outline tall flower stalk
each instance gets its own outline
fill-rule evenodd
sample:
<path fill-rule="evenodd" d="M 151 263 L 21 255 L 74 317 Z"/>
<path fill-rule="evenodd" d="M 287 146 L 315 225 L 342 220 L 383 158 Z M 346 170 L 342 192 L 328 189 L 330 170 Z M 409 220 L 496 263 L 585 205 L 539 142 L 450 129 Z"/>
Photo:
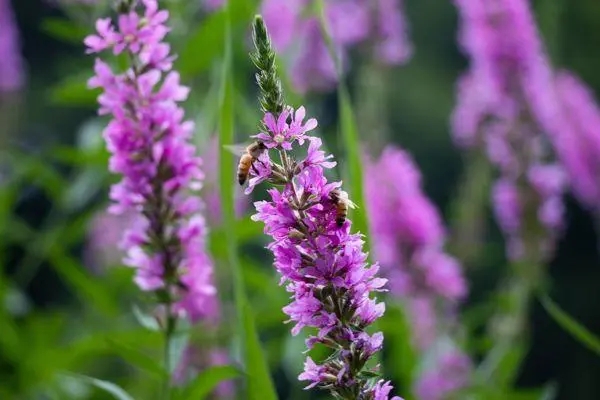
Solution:
<path fill-rule="evenodd" d="M 117 20 L 99 19 L 96 24 L 97 33 L 84 39 L 88 53 L 99 53 L 110 49 L 116 55 L 124 54 L 128 62 L 127 69 L 115 73 L 108 63 L 97 57 L 95 64 L 95 76 L 89 80 L 89 87 L 102 89 L 99 113 L 111 118 L 103 134 L 111 155 L 109 165 L 111 171 L 122 176 L 121 181 L 111 187 L 110 196 L 113 202 L 108 211 L 116 214 L 133 213 L 138 218 L 124 234 L 122 244 L 127 254 L 123 263 L 135 269 L 135 282 L 142 290 L 152 292 L 166 314 L 162 325 L 165 336 L 165 364 L 169 374 L 174 366 L 169 365 L 171 339 L 180 318 L 186 317 L 193 321 L 203 317 L 214 301 L 215 289 L 212 283 L 212 264 L 204 250 L 206 230 L 199 198 L 188 193 L 200 189 L 203 177 L 200 158 L 195 155 L 196 149 L 190 142 L 194 124 L 184 120 L 184 110 L 177 104 L 186 99 L 190 89 L 180 85 L 178 72 L 172 71 L 173 57 L 164 39 L 170 29 L 165 25 L 169 12 L 159 9 L 157 0 L 120 1 Z M 165 386 L 168 393 L 170 386 L 170 379 Z"/>
<path fill-rule="evenodd" d="M 251 192 L 261 181 L 279 186 L 267 190 L 271 200 L 255 202 L 257 213 L 251 218 L 265 223 L 265 233 L 274 239 L 267 247 L 274 255 L 275 267 L 282 276 L 281 282 L 292 295 L 292 303 L 282 309 L 293 323 L 292 334 L 296 335 L 305 327 L 314 328 L 306 343 L 309 349 L 318 343 L 331 348 L 330 356 L 318 363 L 307 357 L 304 371 L 298 379 L 309 382 L 307 388 L 318 387 L 329 391 L 334 398 L 341 399 L 380 400 L 389 399 L 392 388 L 388 382 L 378 378 L 377 369 L 367 364 L 382 347 L 383 335 L 379 332 L 371 335 L 366 332 L 367 327 L 383 314 L 385 305 L 370 297 L 372 292 L 382 291 L 386 280 L 376 277 L 378 265 L 368 265 L 361 234 L 350 234 L 351 223 L 345 216 L 345 193 L 341 188 L 341 182 L 327 182 L 323 169 L 335 167 L 335 162 L 321 148 L 321 138 L 306 135 L 318 125 L 314 118 L 304 122 L 305 112 L 304 106 L 294 110 L 285 104 L 275 66 L 275 57 L 262 17 L 256 17 L 253 29 L 256 52 L 250 56 L 258 69 L 257 79 L 261 94 L 260 100 L 261 108 L 265 115 L 261 125 L 262 132 L 253 137 L 262 143 L 266 149 L 257 159 L 250 170 L 251 178 L 246 193 Z M 293 150 L 299 150 L 304 143 L 309 143 L 305 158 L 297 158 Z M 271 155 L 278 157 L 278 161 L 271 159 Z"/>
<path fill-rule="evenodd" d="M 420 400 L 438 400 L 451 398 L 452 393 L 468 385 L 471 363 L 469 357 L 458 349 L 456 341 L 460 326 L 457 317 L 457 306 L 467 293 L 467 287 L 458 261 L 444 251 L 445 231 L 441 217 L 438 211 L 422 190 L 421 174 L 411 157 L 406 151 L 389 145 L 384 150 L 378 160 L 365 159 L 366 170 L 365 189 L 374 254 L 380 263 L 383 275 L 390 280 L 390 297 L 400 301 L 405 306 L 410 319 L 413 341 L 419 355 L 421 373 L 415 384 L 415 391 Z"/>
<path fill-rule="evenodd" d="M 317 16 L 315 12 L 319 5 L 319 0 L 262 0 L 261 10 L 272 36 L 274 47 L 279 52 L 288 54 L 292 57 L 291 78 L 295 88 L 301 92 L 327 90 L 334 88 L 339 78 L 335 60 L 330 53 Z M 347 60 L 350 49 L 362 44 L 371 43 L 375 45 L 374 57 L 377 61 L 387 65 L 402 65 L 408 62 L 412 55 L 412 45 L 408 37 L 408 24 L 404 14 L 403 0 L 326 0 L 323 5 L 326 22 L 330 28 L 331 38 L 337 52 L 336 56 L 342 60 Z"/>
<path fill-rule="evenodd" d="M 24 84 L 25 80 L 24 65 L 20 49 L 21 45 L 18 28 L 17 28 L 14 14 L 9 0 L 0 0 L 0 92 L 19 90 Z"/>
<path fill-rule="evenodd" d="M 561 165 L 556 163 L 549 145 L 557 131 L 565 127 L 555 90 L 553 72 L 537 29 L 528 0 L 455 0 L 460 17 L 459 43 L 470 62 L 470 70 L 460 78 L 458 85 L 458 102 L 453 117 L 453 134 L 458 145 L 467 148 L 479 146 L 485 149 L 490 162 L 500 174 L 492 189 L 491 195 L 496 220 L 506 239 L 506 253 L 512 265 L 512 275 L 506 284 L 507 306 L 492 319 L 491 334 L 504 352 L 514 350 L 516 345 L 522 343 L 526 329 L 527 308 L 532 291 L 541 284 L 544 271 L 543 266 L 553 254 L 554 246 L 563 225 L 563 208 L 562 197 L 566 184 L 565 174 Z"/>

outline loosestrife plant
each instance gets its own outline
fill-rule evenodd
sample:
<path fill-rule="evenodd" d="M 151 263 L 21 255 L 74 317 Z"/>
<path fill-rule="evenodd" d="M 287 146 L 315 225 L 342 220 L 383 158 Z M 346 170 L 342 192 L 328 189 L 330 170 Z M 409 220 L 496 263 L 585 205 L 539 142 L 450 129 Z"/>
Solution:
<path fill-rule="evenodd" d="M 415 381 L 415 392 L 420 400 L 433 400 L 447 398 L 455 391 L 467 386 L 471 370 L 471 363 L 468 355 L 460 351 L 456 343 L 456 336 L 461 330 L 456 311 L 458 304 L 467 295 L 467 286 L 459 262 L 444 251 L 445 230 L 441 216 L 435 206 L 422 190 L 421 173 L 410 155 L 405 151 L 394 146 L 387 146 L 377 161 L 365 159 L 366 170 L 364 186 L 374 255 L 381 265 L 382 274 L 390 280 L 390 296 L 401 301 L 408 312 L 414 344 L 418 352 L 422 371 Z"/>
<path fill-rule="evenodd" d="M 324 15 L 331 34 L 331 38 L 339 57 L 343 60 L 349 59 L 347 55 L 352 48 L 368 42 L 376 43 L 375 58 L 380 62 L 387 65 L 402 65 L 407 63 L 412 55 L 412 45 L 408 37 L 408 24 L 404 14 L 403 0 L 286 0 L 262 0 L 261 9 L 270 32 L 276 51 L 292 55 L 292 65 L 290 73 L 294 87 L 300 92 L 327 90 L 335 86 L 338 76 L 334 60 L 327 46 L 318 18 L 315 14 L 319 2 L 323 1 Z"/>
<path fill-rule="evenodd" d="M 306 135 L 318 125 L 314 118 L 304 122 L 305 107 L 294 110 L 284 104 L 281 88 L 275 66 L 275 57 L 262 17 L 256 17 L 254 25 L 254 40 L 256 51 L 250 56 L 258 69 L 257 80 L 261 91 L 260 104 L 265 115 L 262 124 L 262 132 L 254 137 L 267 148 L 255 162 L 247 192 L 252 191 L 258 183 L 265 181 L 281 188 L 269 188 L 270 200 L 255 202 L 257 213 L 251 219 L 265 223 L 265 233 L 274 239 L 268 246 L 275 259 L 275 266 L 292 296 L 292 302 L 283 310 L 295 324 L 291 334 L 296 335 L 305 327 L 313 328 L 317 331 L 306 340 L 309 349 L 319 343 L 332 349 L 331 356 L 319 363 L 308 357 L 300 380 L 309 381 L 307 388 L 317 387 L 328 390 L 337 399 L 388 400 L 392 389 L 390 383 L 378 378 L 377 371 L 368 367 L 367 362 L 382 348 L 383 336 L 380 332 L 369 335 L 365 329 L 382 315 L 385 307 L 370 296 L 373 291 L 382 291 L 386 280 L 376 277 L 378 265 L 368 265 L 361 234 L 350 234 L 351 222 L 339 218 L 336 205 L 341 193 L 341 182 L 328 182 L 323 169 L 335 167 L 335 163 L 321 148 L 321 138 Z M 308 143 L 307 155 L 302 159 L 296 159 L 291 152 L 304 144 Z M 279 162 L 271 159 L 270 155 L 277 155 Z"/>
<path fill-rule="evenodd" d="M 206 229 L 199 199 L 187 192 L 200 189 L 203 177 L 200 158 L 195 155 L 196 149 L 189 142 L 194 128 L 193 123 L 184 120 L 184 111 L 177 103 L 186 100 L 189 89 L 179 84 L 179 74 L 171 69 L 174 57 L 170 53 L 170 46 L 162 41 L 170 29 L 165 25 L 169 12 L 159 9 L 156 0 L 143 0 L 139 3 L 132 1 L 120 2 L 116 24 L 110 19 L 99 19 L 96 24 L 97 33 L 84 39 L 89 53 L 99 53 L 110 49 L 116 55 L 125 54 L 128 64 L 126 71 L 114 72 L 108 63 L 97 57 L 95 64 L 95 76 L 88 81 L 91 88 L 101 88 L 99 113 L 112 118 L 103 133 L 111 155 L 109 167 L 111 171 L 122 176 L 121 181 L 111 187 L 110 196 L 114 202 L 108 211 L 117 214 L 132 213 L 137 217 L 130 228 L 124 235 L 122 244 L 127 254 L 123 262 L 136 270 L 135 281 L 142 290 L 154 292 L 158 303 L 164 306 L 167 315 L 164 327 L 167 344 L 179 318 L 186 316 L 193 322 L 210 313 L 215 300 L 215 288 L 212 283 L 212 264 L 204 249 Z"/>
<path fill-rule="evenodd" d="M 0 0 L 0 92 L 17 90 L 21 88 L 25 82 L 24 66 L 20 49 L 20 39 L 10 0 Z"/>

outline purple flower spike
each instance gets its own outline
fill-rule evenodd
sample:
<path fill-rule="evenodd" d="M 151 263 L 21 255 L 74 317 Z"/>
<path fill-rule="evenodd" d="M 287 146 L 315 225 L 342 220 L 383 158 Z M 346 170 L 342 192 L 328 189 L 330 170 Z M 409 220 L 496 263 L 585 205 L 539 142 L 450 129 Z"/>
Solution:
<path fill-rule="evenodd" d="M 379 260 L 384 277 L 389 278 L 391 295 L 402 301 L 411 320 L 414 342 L 423 360 L 425 354 L 441 337 L 452 334 L 457 324 L 455 313 L 458 303 L 467 296 L 467 287 L 459 261 L 444 252 L 445 234 L 441 216 L 421 188 L 421 175 L 410 154 L 400 149 L 390 146 L 385 149 L 377 161 L 366 160 L 365 189 L 374 254 Z M 448 398 L 452 392 L 466 386 L 469 371 L 455 373 L 461 377 L 455 385 L 435 386 L 430 389 L 439 395 L 439 399 Z M 433 373 L 436 377 L 447 372 L 441 364 L 428 365 L 417 381 L 417 385 L 435 383 L 430 377 Z M 460 353 L 467 360 L 467 355 Z"/>
<path fill-rule="evenodd" d="M 194 322 L 201 318 L 211 318 L 216 301 L 212 275 L 212 263 L 205 251 L 206 226 L 201 212 L 202 204 L 196 197 L 190 197 L 188 191 L 198 191 L 202 185 L 201 159 L 195 155 L 196 149 L 190 142 L 194 123 L 184 120 L 184 111 L 177 103 L 186 99 L 190 89 L 180 84 L 178 72 L 170 71 L 174 57 L 170 55 L 169 46 L 162 41 L 169 30 L 165 24 L 168 17 L 167 11 L 159 10 L 156 0 L 142 0 L 142 15 L 135 8 L 119 15 L 116 25 L 109 19 L 101 19 L 96 22 L 97 33 L 84 39 L 89 54 L 111 49 L 115 55 L 126 51 L 132 64 L 122 73 L 115 73 L 107 63 L 98 58 L 95 64 L 95 76 L 89 80 L 89 86 L 103 91 L 98 99 L 100 106 L 99 113 L 112 118 L 103 133 L 111 155 L 109 165 L 111 171 L 122 176 L 122 180 L 111 188 L 110 196 L 114 203 L 109 209 L 115 214 L 135 215 L 135 221 L 124 235 L 122 245 L 126 253 L 124 263 L 136 270 L 135 281 L 142 290 L 160 292 L 176 315 L 185 316 Z"/>
<path fill-rule="evenodd" d="M 305 134 L 317 127 L 317 121 L 311 118 L 304 122 L 306 111 L 302 106 L 295 111 L 283 103 L 283 95 L 275 66 L 275 57 L 264 21 L 260 16 L 255 18 L 253 30 L 256 51 L 250 57 L 259 70 L 256 76 L 260 92 L 259 101 L 265 116 L 263 122 L 264 131 L 255 137 L 264 144 L 266 149 L 254 165 L 264 164 L 263 170 L 255 171 L 254 178 L 278 185 L 268 190 L 268 200 L 255 202 L 256 212 L 251 219 L 264 222 L 264 233 L 273 239 L 267 247 L 274 257 L 274 266 L 281 276 L 280 282 L 291 294 L 291 303 L 282 308 L 292 326 L 291 333 L 296 336 L 309 327 L 306 343 L 309 350 L 317 343 L 331 349 L 331 355 L 321 362 L 308 357 L 299 380 L 308 381 L 307 389 L 318 387 L 329 391 L 333 397 L 362 400 L 389 400 L 391 387 L 378 379 L 377 366 L 371 367 L 367 363 L 383 347 L 383 336 L 379 331 L 368 335 L 367 328 L 383 315 L 385 308 L 372 294 L 383 291 L 386 280 L 376 276 L 380 266 L 368 262 L 362 235 L 352 233 L 348 212 L 354 205 L 349 199 L 340 182 L 329 182 L 323 171 L 336 165 L 331 155 L 325 156 L 320 138 Z M 251 179 L 248 191 L 254 187 Z"/>
<path fill-rule="evenodd" d="M 576 147 L 573 130 L 562 110 L 551 67 L 539 36 L 528 0 L 455 0 L 461 20 L 459 41 L 470 62 L 470 70 L 459 80 L 457 105 L 452 119 L 453 131 L 456 142 L 463 147 L 484 146 L 491 162 L 501 173 L 492 193 L 496 218 L 506 237 L 508 257 L 514 260 L 527 256 L 532 263 L 543 262 L 552 252 L 552 248 L 561 227 L 563 210 L 561 198 L 566 186 L 562 167 L 553 163 L 548 144 L 552 143 L 572 171 L 580 170 L 581 161 L 570 157 Z M 522 220 L 530 215 L 537 215 L 540 228 L 523 228 Z M 590 182 L 586 173 L 581 179 L 587 186 Z M 524 251 L 524 241 L 531 248 Z M 524 234 L 537 236 L 524 238 Z"/>
<path fill-rule="evenodd" d="M 21 45 L 19 35 L 10 0 L 0 0 L 0 92 L 5 91 L 12 91 L 20 89 L 23 85 L 25 81 L 25 71 L 20 47 Z"/>
<path fill-rule="evenodd" d="M 335 49 L 336 55 L 346 70 L 351 49 L 370 43 L 375 43 L 373 53 L 376 59 L 387 65 L 403 65 L 411 58 L 413 51 L 408 35 L 408 24 L 403 11 L 403 0 L 324 0 L 324 15 L 328 30 Z M 289 57 L 291 62 L 290 73 L 294 86 L 299 92 L 324 91 L 334 88 L 339 78 L 316 14 L 317 5 L 315 0 L 262 0 L 261 10 L 272 38 L 275 49 Z"/>

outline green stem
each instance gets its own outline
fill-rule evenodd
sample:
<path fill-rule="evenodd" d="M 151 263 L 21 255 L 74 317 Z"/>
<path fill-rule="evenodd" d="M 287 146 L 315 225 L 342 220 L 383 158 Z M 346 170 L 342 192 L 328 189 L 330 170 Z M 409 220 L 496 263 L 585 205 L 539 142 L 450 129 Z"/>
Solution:
<path fill-rule="evenodd" d="M 166 307 L 166 316 L 164 330 L 164 341 L 163 356 L 165 373 L 165 377 L 163 387 L 163 394 L 162 398 L 165 400 L 170 400 L 172 396 L 172 388 L 171 381 L 173 366 L 171 363 L 171 358 L 172 338 L 177 325 L 177 317 L 173 315 L 172 308 L 171 288 L 171 284 L 167 284 L 166 292 L 167 296 L 165 307 Z"/>
<path fill-rule="evenodd" d="M 475 150 L 467 154 L 466 169 L 460 183 L 456 197 L 452 205 L 452 213 L 451 232 L 449 247 L 454 254 L 468 266 L 477 266 L 484 247 L 484 240 L 487 229 L 486 212 L 488 208 L 489 192 L 491 184 L 493 169 L 484 151 Z"/>

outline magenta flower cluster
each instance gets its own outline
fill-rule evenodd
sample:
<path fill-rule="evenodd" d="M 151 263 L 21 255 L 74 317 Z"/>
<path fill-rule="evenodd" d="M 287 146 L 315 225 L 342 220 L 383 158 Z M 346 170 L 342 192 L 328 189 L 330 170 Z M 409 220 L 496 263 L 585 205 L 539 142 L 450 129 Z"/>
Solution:
<path fill-rule="evenodd" d="M 337 223 L 337 201 L 341 188 L 341 182 L 329 182 L 324 175 L 324 168 L 332 168 L 336 164 L 321 149 L 321 139 L 305 134 L 318 125 L 315 119 L 303 122 L 305 111 L 302 107 L 295 111 L 286 109 L 279 115 L 266 114 L 263 122 L 267 130 L 256 136 L 273 152 L 279 153 L 280 163 L 273 162 L 268 150 L 256 164 L 263 163 L 267 166 L 252 172 L 251 188 L 261 181 L 283 184 L 283 189 L 268 189 L 270 200 L 255 202 L 257 213 L 252 218 L 265 224 L 264 232 L 274 239 L 268 246 L 275 259 L 275 266 L 292 297 L 292 302 L 283 309 L 293 324 L 292 334 L 296 335 L 305 327 L 314 328 L 316 332 L 307 339 L 309 349 L 319 342 L 335 350 L 334 356 L 319 364 L 308 357 L 299 379 L 309 381 L 308 388 L 318 386 L 349 398 L 387 400 L 392 386 L 382 380 L 376 381 L 363 376 L 366 362 L 382 348 L 383 336 L 380 332 L 370 335 L 364 330 L 383 314 L 385 306 L 371 297 L 372 292 L 382 291 L 386 280 L 376 277 L 378 266 L 368 264 L 361 234 L 350 234 L 351 223 L 347 219 L 341 225 Z M 304 142 L 308 142 L 307 156 L 297 161 L 287 151 L 299 148 Z"/>
<path fill-rule="evenodd" d="M 600 109 L 591 90 L 586 86 L 584 82 L 573 74 L 566 71 L 562 71 L 557 74 L 555 79 L 556 89 L 563 108 L 564 115 L 568 123 L 567 127 L 557 131 L 553 138 L 556 150 L 569 177 L 572 189 L 577 198 L 589 209 L 597 214 L 600 213 Z"/>
<path fill-rule="evenodd" d="M 115 55 L 126 53 L 131 64 L 123 73 L 114 72 L 108 63 L 98 58 L 95 64 L 95 76 L 89 80 L 89 87 L 103 89 L 99 99 L 101 115 L 109 115 L 111 119 L 104 132 L 107 147 L 111 154 L 109 170 L 122 176 L 122 180 L 111 188 L 110 196 L 113 201 L 110 211 L 117 214 L 132 212 L 138 215 L 137 220 L 124 236 L 123 245 L 127 253 L 125 264 L 136 269 L 135 281 L 142 290 L 161 292 L 169 298 L 175 312 L 183 314 L 194 320 L 204 316 L 214 301 L 215 289 L 212 283 L 212 264 L 204 250 L 206 229 L 198 198 L 190 196 L 186 192 L 200 189 L 202 180 L 201 161 L 195 154 L 195 148 L 190 142 L 194 124 L 184 120 L 184 111 L 177 103 L 186 99 L 189 89 L 180 85 L 178 73 L 171 70 L 174 57 L 170 53 L 170 46 L 163 41 L 169 29 L 164 25 L 168 18 L 167 11 L 159 10 L 157 0 L 143 0 L 140 5 L 143 14 L 133 10 L 120 14 L 115 24 L 109 19 L 99 19 L 96 24 L 97 32 L 84 40 L 90 54 L 110 49 Z"/>
<path fill-rule="evenodd" d="M 556 131 L 564 127 L 554 87 L 553 74 L 537 31 L 528 0 L 454 0 L 460 14 L 461 26 L 459 41 L 470 62 L 470 69 L 458 82 L 458 103 L 453 116 L 453 131 L 457 144 L 468 147 L 479 145 L 486 148 L 490 161 L 499 169 L 501 177 L 494 186 L 492 195 L 496 218 L 507 239 L 508 256 L 513 260 L 525 257 L 526 247 L 537 259 L 550 253 L 557 233 L 562 225 L 563 208 L 562 195 L 567 182 L 562 167 L 553 162 L 549 144 Z M 535 237 L 524 238 L 524 232 L 541 231 L 533 226 L 524 227 L 526 215 L 536 215 L 543 232 Z"/>
<path fill-rule="evenodd" d="M 413 337 L 423 359 L 427 353 L 430 360 L 417 380 L 416 390 L 422 392 L 419 398 L 425 400 L 443 399 L 453 391 L 467 385 L 470 368 L 452 371 L 451 364 L 445 361 L 447 353 L 435 351 L 435 344 L 451 333 L 457 322 L 455 317 L 456 305 L 467 295 L 467 286 L 458 261 L 444 252 L 445 230 L 439 213 L 422 189 L 421 175 L 411 156 L 405 151 L 389 145 L 375 162 L 367 159 L 365 163 L 365 192 L 374 254 L 381 265 L 382 272 L 389 281 L 390 293 L 406 306 L 411 322 Z M 452 354 L 468 363 L 469 357 L 455 349 Z"/>
<path fill-rule="evenodd" d="M 21 45 L 18 31 L 10 0 L 0 0 L 0 92 L 18 90 L 23 86 L 25 79 L 24 65 L 21 53 Z"/>
<path fill-rule="evenodd" d="M 290 53 L 292 58 L 291 76 L 294 86 L 301 92 L 332 89 L 338 79 L 335 64 L 329 52 L 319 24 L 318 17 L 314 13 L 316 0 L 263 0 L 262 13 L 271 34 L 275 48 L 278 52 Z M 412 46 L 407 36 L 408 26 L 404 15 L 402 0 L 324 0 L 326 21 L 334 44 L 340 58 L 344 60 L 350 48 L 371 39 L 376 43 L 376 58 L 386 64 L 397 65 L 406 63 L 412 55 Z"/>

